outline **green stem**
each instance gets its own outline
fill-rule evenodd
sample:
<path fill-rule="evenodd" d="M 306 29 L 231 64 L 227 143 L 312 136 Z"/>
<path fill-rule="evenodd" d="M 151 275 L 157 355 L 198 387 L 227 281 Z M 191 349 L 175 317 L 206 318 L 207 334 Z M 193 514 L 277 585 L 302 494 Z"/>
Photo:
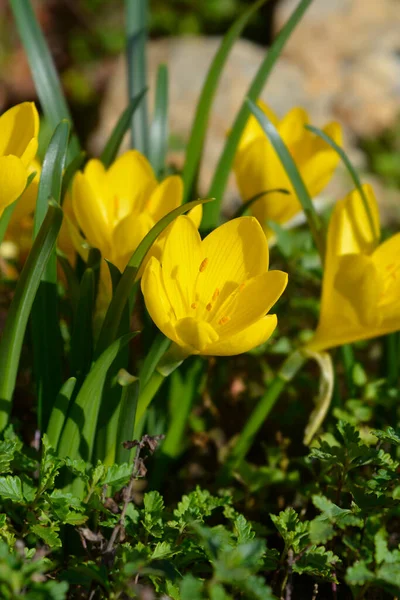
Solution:
<path fill-rule="evenodd" d="M 346 344 L 341 347 L 342 361 L 345 372 L 346 381 L 348 390 L 348 393 L 350 397 L 354 394 L 353 369 L 355 361 L 353 349 L 351 345 Z"/>
<path fill-rule="evenodd" d="M 156 370 L 155 370 L 144 389 L 140 392 L 137 406 L 136 415 L 134 435 L 134 439 L 140 439 L 143 429 L 145 412 L 164 381 L 166 377 Z"/>
<path fill-rule="evenodd" d="M 385 342 L 386 368 L 386 375 L 388 382 L 389 386 L 393 387 L 397 384 L 399 373 L 399 359 L 398 355 L 399 343 L 399 336 L 397 332 L 390 334 L 386 336 Z"/>
<path fill-rule="evenodd" d="M 284 362 L 279 371 L 266 392 L 252 412 L 229 455 L 223 468 L 222 473 L 222 479 L 228 478 L 231 472 L 245 457 L 249 451 L 257 435 L 288 382 L 291 381 L 306 361 L 306 357 L 299 351 L 294 351 Z"/>

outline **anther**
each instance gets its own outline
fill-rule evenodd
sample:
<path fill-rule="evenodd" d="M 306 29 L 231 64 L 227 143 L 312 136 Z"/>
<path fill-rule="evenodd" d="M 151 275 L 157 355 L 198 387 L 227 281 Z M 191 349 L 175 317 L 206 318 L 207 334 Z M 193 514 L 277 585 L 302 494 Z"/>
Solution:
<path fill-rule="evenodd" d="M 204 258 L 199 267 L 199 272 L 203 272 L 206 268 L 208 264 L 208 258 Z"/>
<path fill-rule="evenodd" d="M 217 287 L 212 297 L 212 301 L 214 301 L 215 303 L 215 301 L 218 297 L 220 293 L 219 289 Z"/>
<path fill-rule="evenodd" d="M 220 325 L 224 325 L 230 321 L 230 317 L 226 316 L 225 316 L 221 318 L 218 322 Z"/>
<path fill-rule="evenodd" d="M 209 311 L 213 310 L 212 309 L 212 304 L 210 303 L 209 302 L 206 306 L 206 310 Z"/>
<path fill-rule="evenodd" d="M 196 302 L 194 302 L 191 304 L 191 308 L 193 309 L 197 309 L 198 305 Z"/>
<path fill-rule="evenodd" d="M 238 291 L 241 292 L 244 288 L 246 284 L 244 282 L 240 284 Z"/>

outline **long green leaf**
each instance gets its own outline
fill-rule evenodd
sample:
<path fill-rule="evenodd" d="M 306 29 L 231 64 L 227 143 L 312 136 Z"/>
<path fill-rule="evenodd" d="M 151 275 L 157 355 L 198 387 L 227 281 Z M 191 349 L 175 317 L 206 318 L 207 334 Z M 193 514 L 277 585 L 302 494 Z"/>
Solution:
<path fill-rule="evenodd" d="M 244 101 L 240 110 L 237 115 L 216 168 L 210 188 L 209 196 L 216 198 L 216 202 L 212 205 L 205 207 L 203 221 L 203 225 L 205 229 L 211 229 L 218 225 L 219 221 L 220 208 L 236 152 L 237 147 L 250 114 L 249 106 Z M 292 32 L 313 0 L 301 0 L 289 19 L 280 32 L 269 49 L 252 82 L 247 93 L 246 97 L 255 102 L 260 94 L 273 68 Z"/>
<path fill-rule="evenodd" d="M 167 152 L 168 140 L 168 70 L 166 65 L 162 64 L 158 68 L 156 90 L 155 105 L 154 114 L 150 130 L 150 144 L 149 155 L 150 161 L 158 177 L 162 175 L 165 169 L 166 156 Z"/>
<path fill-rule="evenodd" d="M 0 343 L 0 431 L 6 426 L 11 408 L 12 397 L 14 391 L 22 345 L 28 319 L 41 278 L 55 245 L 62 221 L 62 209 L 51 200 L 47 214 L 22 271 L 16 287 L 15 294 L 11 303 Z"/>
<path fill-rule="evenodd" d="M 224 37 L 218 50 L 210 66 L 202 88 L 190 134 L 189 140 L 186 151 L 186 157 L 183 172 L 183 176 L 185 195 L 185 201 L 190 200 L 192 194 L 200 164 L 206 135 L 208 127 L 209 117 L 212 105 L 224 67 L 234 44 L 253 15 L 267 0 L 258 0 L 241 15 L 234 23 Z"/>
<path fill-rule="evenodd" d="M 149 250 L 157 238 L 174 219 L 195 207 L 195 206 L 209 202 L 211 200 L 208 199 L 204 200 L 197 200 L 180 206 L 170 212 L 158 222 L 153 227 L 144 238 L 133 254 L 121 278 L 106 314 L 99 337 L 95 355 L 98 356 L 107 346 L 113 342 L 117 335 L 119 326 L 124 309 L 134 284 L 138 272 Z"/>
<path fill-rule="evenodd" d="M 53 448 L 57 448 L 63 427 L 67 417 L 70 401 L 76 385 L 76 378 L 71 377 L 63 384 L 54 404 L 50 417 L 47 429 L 47 433 L 50 443 Z"/>
<path fill-rule="evenodd" d="M 63 93 L 58 75 L 48 47 L 33 10 L 30 0 L 9 0 L 14 15 L 18 31 L 26 53 L 37 92 L 41 105 L 52 129 L 56 127 L 61 120 L 66 119 L 72 123 L 72 119 Z M 77 137 L 73 135 L 70 148 L 73 155 L 79 154 L 80 149 Z"/>
<path fill-rule="evenodd" d="M 59 324 L 57 283 L 56 251 L 54 247 L 45 269 L 34 303 L 32 311 L 32 333 L 34 364 L 34 371 L 38 400 L 38 417 L 40 430 L 45 430 L 48 419 L 62 382 L 62 339 Z M 48 203 L 49 197 L 59 203 L 61 199 L 62 179 L 66 161 L 69 133 L 69 124 L 64 119 L 56 128 L 49 143 L 43 163 L 36 204 L 33 235 L 36 236 L 43 221 Z"/>
<path fill-rule="evenodd" d="M 115 463 L 120 464 L 131 461 L 132 450 L 128 450 L 123 447 L 123 442 L 133 440 L 137 404 L 139 396 L 140 385 L 138 379 L 125 371 L 119 375 L 118 382 L 123 387 L 122 398 L 119 414 L 118 429 L 116 437 Z"/>
<path fill-rule="evenodd" d="M 87 461 L 91 459 L 94 443 L 98 416 L 104 384 L 106 379 L 108 369 L 120 351 L 132 338 L 134 334 L 129 334 L 117 340 L 109 346 L 93 365 L 80 390 L 72 406 L 65 425 L 58 448 L 59 456 L 75 459 L 81 458 Z"/>
<path fill-rule="evenodd" d="M 133 116 L 135 112 L 147 91 L 147 89 L 144 89 L 131 100 L 119 119 L 106 144 L 100 157 L 100 159 L 106 168 L 109 167 L 116 157 L 124 136 L 131 124 Z"/>
<path fill-rule="evenodd" d="M 70 349 L 70 361 L 72 372 L 76 377 L 80 379 L 89 371 L 92 359 L 93 349 L 93 324 L 92 322 L 95 304 L 95 275 L 93 269 L 87 268 L 85 271 L 80 284 L 80 294 L 71 337 Z"/>
<path fill-rule="evenodd" d="M 145 358 L 139 374 L 139 378 L 142 388 L 144 388 L 150 379 L 163 355 L 167 352 L 172 342 L 160 332 L 156 336 Z"/>
<path fill-rule="evenodd" d="M 61 198 L 61 202 L 63 202 L 66 193 L 74 175 L 79 170 L 83 163 L 86 157 L 86 152 L 82 151 L 73 158 L 66 167 L 64 173 L 62 183 Z"/>
<path fill-rule="evenodd" d="M 339 156 L 346 167 L 355 186 L 358 190 L 361 198 L 370 224 L 371 230 L 376 240 L 379 241 L 379 234 L 376 229 L 368 201 L 362 185 L 357 173 L 346 153 L 333 139 L 324 132 L 316 127 L 310 125 L 306 125 L 305 128 L 318 136 L 334 149 Z"/>
<path fill-rule="evenodd" d="M 147 78 L 146 73 L 147 68 L 146 59 L 147 30 L 148 10 L 148 0 L 125 0 L 127 48 L 128 86 L 129 98 L 132 99 L 147 87 L 146 82 Z M 132 117 L 132 146 L 147 156 L 149 151 L 149 142 L 148 115 L 146 98 L 144 98 L 139 108 Z"/>
<path fill-rule="evenodd" d="M 325 243 L 323 225 L 321 220 L 315 209 L 310 196 L 297 167 L 289 151 L 285 145 L 280 135 L 275 127 L 262 110 L 255 104 L 249 100 L 248 103 L 251 111 L 258 121 L 272 145 L 280 160 L 291 182 L 304 211 L 316 245 L 322 258 L 324 257 L 324 249 Z"/>

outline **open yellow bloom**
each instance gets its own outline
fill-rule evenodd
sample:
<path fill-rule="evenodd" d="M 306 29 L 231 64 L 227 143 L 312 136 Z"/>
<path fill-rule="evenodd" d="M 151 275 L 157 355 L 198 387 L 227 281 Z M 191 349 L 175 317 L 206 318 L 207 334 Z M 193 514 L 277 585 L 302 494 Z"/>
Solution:
<path fill-rule="evenodd" d="M 268 235 L 272 233 L 267 224 L 268 219 L 283 225 L 302 210 L 292 185 L 276 153 L 255 117 L 251 115 L 242 136 L 234 163 L 234 170 L 242 199 L 245 203 L 260 193 L 277 188 L 289 190 L 289 195 L 274 193 L 263 196 L 251 205 L 251 212 L 258 220 Z M 339 161 L 338 155 L 328 144 L 304 128 L 309 121 L 307 112 L 301 108 L 295 108 L 290 111 L 280 120 L 263 102 L 259 101 L 259 106 L 275 126 L 288 149 L 298 168 L 311 197 L 317 196 L 328 184 Z M 322 130 L 338 144 L 342 144 L 342 133 L 339 123 L 331 122 Z"/>
<path fill-rule="evenodd" d="M 103 257 L 115 264 L 120 270 L 124 269 L 132 254 L 149 230 L 164 216 L 182 203 L 183 193 L 183 183 L 179 176 L 168 176 L 162 183 L 158 183 L 151 165 L 143 155 L 135 150 L 131 150 L 118 157 L 107 171 L 99 160 L 93 159 L 88 162 L 83 172 L 78 172 L 74 178 L 71 191 L 73 212 L 79 226 L 91 246 L 99 249 Z M 199 225 L 201 218 L 201 210 L 196 210 L 191 214 Z"/>
<path fill-rule="evenodd" d="M 395 235 L 379 245 L 378 241 L 380 228 L 378 208 L 372 188 L 368 185 L 363 186 L 370 209 L 372 224 L 357 189 L 336 204 L 329 224 L 322 293 L 320 320 L 314 337 L 308 345 L 311 350 L 320 350 L 386 334 L 400 329 L 400 234 Z"/>
<path fill-rule="evenodd" d="M 158 328 L 181 348 L 184 354 L 223 355 L 233 355 L 243 353 L 264 342 L 270 337 L 277 324 L 277 315 L 266 315 L 287 286 L 287 274 L 280 271 L 268 271 L 269 255 L 267 240 L 257 220 L 252 217 L 237 218 L 217 228 L 202 241 L 196 227 L 187 216 L 177 217 L 169 230 L 160 261 L 153 256 L 147 265 L 142 278 L 142 289 L 147 309 Z"/>
<path fill-rule="evenodd" d="M 39 117 L 34 103 L 26 102 L 13 107 L 0 116 L 0 216 L 4 209 L 18 198 L 25 188 L 29 172 L 28 170 L 36 154 L 38 145 Z"/>

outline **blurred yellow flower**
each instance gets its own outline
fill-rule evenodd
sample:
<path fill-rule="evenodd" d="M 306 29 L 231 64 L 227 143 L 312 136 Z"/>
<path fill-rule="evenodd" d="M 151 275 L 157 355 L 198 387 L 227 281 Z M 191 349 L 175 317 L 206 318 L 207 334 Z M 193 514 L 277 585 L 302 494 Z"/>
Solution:
<path fill-rule="evenodd" d="M 283 225 L 302 210 L 292 185 L 276 153 L 255 117 L 251 115 L 242 136 L 234 163 L 234 171 L 242 199 L 245 203 L 262 192 L 278 188 L 289 190 L 290 194 L 270 193 L 263 196 L 251 205 L 250 211 L 257 218 L 267 234 L 271 236 L 272 232 L 266 223 L 270 220 Z M 328 184 L 339 161 L 339 155 L 325 142 L 304 128 L 309 121 L 307 112 L 301 108 L 292 108 L 281 121 L 262 101 L 258 101 L 258 105 L 275 126 L 293 158 L 311 197 L 317 196 Z M 338 144 L 342 145 L 342 133 L 339 123 L 331 122 L 322 130 Z"/>
<path fill-rule="evenodd" d="M 13 107 L 0 116 L 0 215 L 6 207 L 16 200 L 22 193 L 26 185 L 30 166 L 36 154 L 38 145 L 39 117 L 34 103 L 26 102 Z"/>
<path fill-rule="evenodd" d="M 35 209 L 41 170 L 41 165 L 35 158 L 29 165 L 27 170 L 28 176 L 35 172 L 34 178 L 23 192 L 15 206 L 6 233 L 6 240 L 12 240 L 18 246 L 20 259 L 25 259 L 32 245 L 32 233 Z"/>
<path fill-rule="evenodd" d="M 373 190 L 368 184 L 363 186 L 371 217 L 370 219 L 361 198 L 359 191 L 355 190 L 336 204 L 329 224 L 322 293 L 320 320 L 314 337 L 308 345 L 309 349 L 318 351 L 328 348 L 386 334 L 400 329 L 400 234 L 395 235 L 379 245 L 378 241 L 380 228 L 378 208 Z"/>
<path fill-rule="evenodd" d="M 264 342 L 270 337 L 277 324 L 277 316 L 266 314 L 279 298 L 287 285 L 287 274 L 280 271 L 268 271 L 269 257 L 268 245 L 265 235 L 256 219 L 252 217 L 243 217 L 232 220 L 214 230 L 202 241 L 196 227 L 188 217 L 182 216 L 176 219 L 168 232 L 160 261 L 152 256 L 145 269 L 142 280 L 142 289 L 147 309 L 158 328 L 181 348 L 183 354 L 232 355 L 243 353 Z"/>
<path fill-rule="evenodd" d="M 71 191 L 72 209 L 78 225 L 90 245 L 99 249 L 105 259 L 109 260 L 122 271 L 135 250 L 144 237 L 155 224 L 170 211 L 182 204 L 183 195 L 183 184 L 180 176 L 169 176 L 162 183 L 158 183 L 152 168 L 146 158 L 135 149 L 120 155 L 107 171 L 99 160 L 93 159 L 88 162 L 83 172 L 78 172 L 74 178 Z M 198 226 L 201 220 L 201 207 L 197 207 L 191 211 L 191 216 Z M 163 236 L 159 237 L 158 245 L 153 249 L 153 253 L 159 252 Z"/>

